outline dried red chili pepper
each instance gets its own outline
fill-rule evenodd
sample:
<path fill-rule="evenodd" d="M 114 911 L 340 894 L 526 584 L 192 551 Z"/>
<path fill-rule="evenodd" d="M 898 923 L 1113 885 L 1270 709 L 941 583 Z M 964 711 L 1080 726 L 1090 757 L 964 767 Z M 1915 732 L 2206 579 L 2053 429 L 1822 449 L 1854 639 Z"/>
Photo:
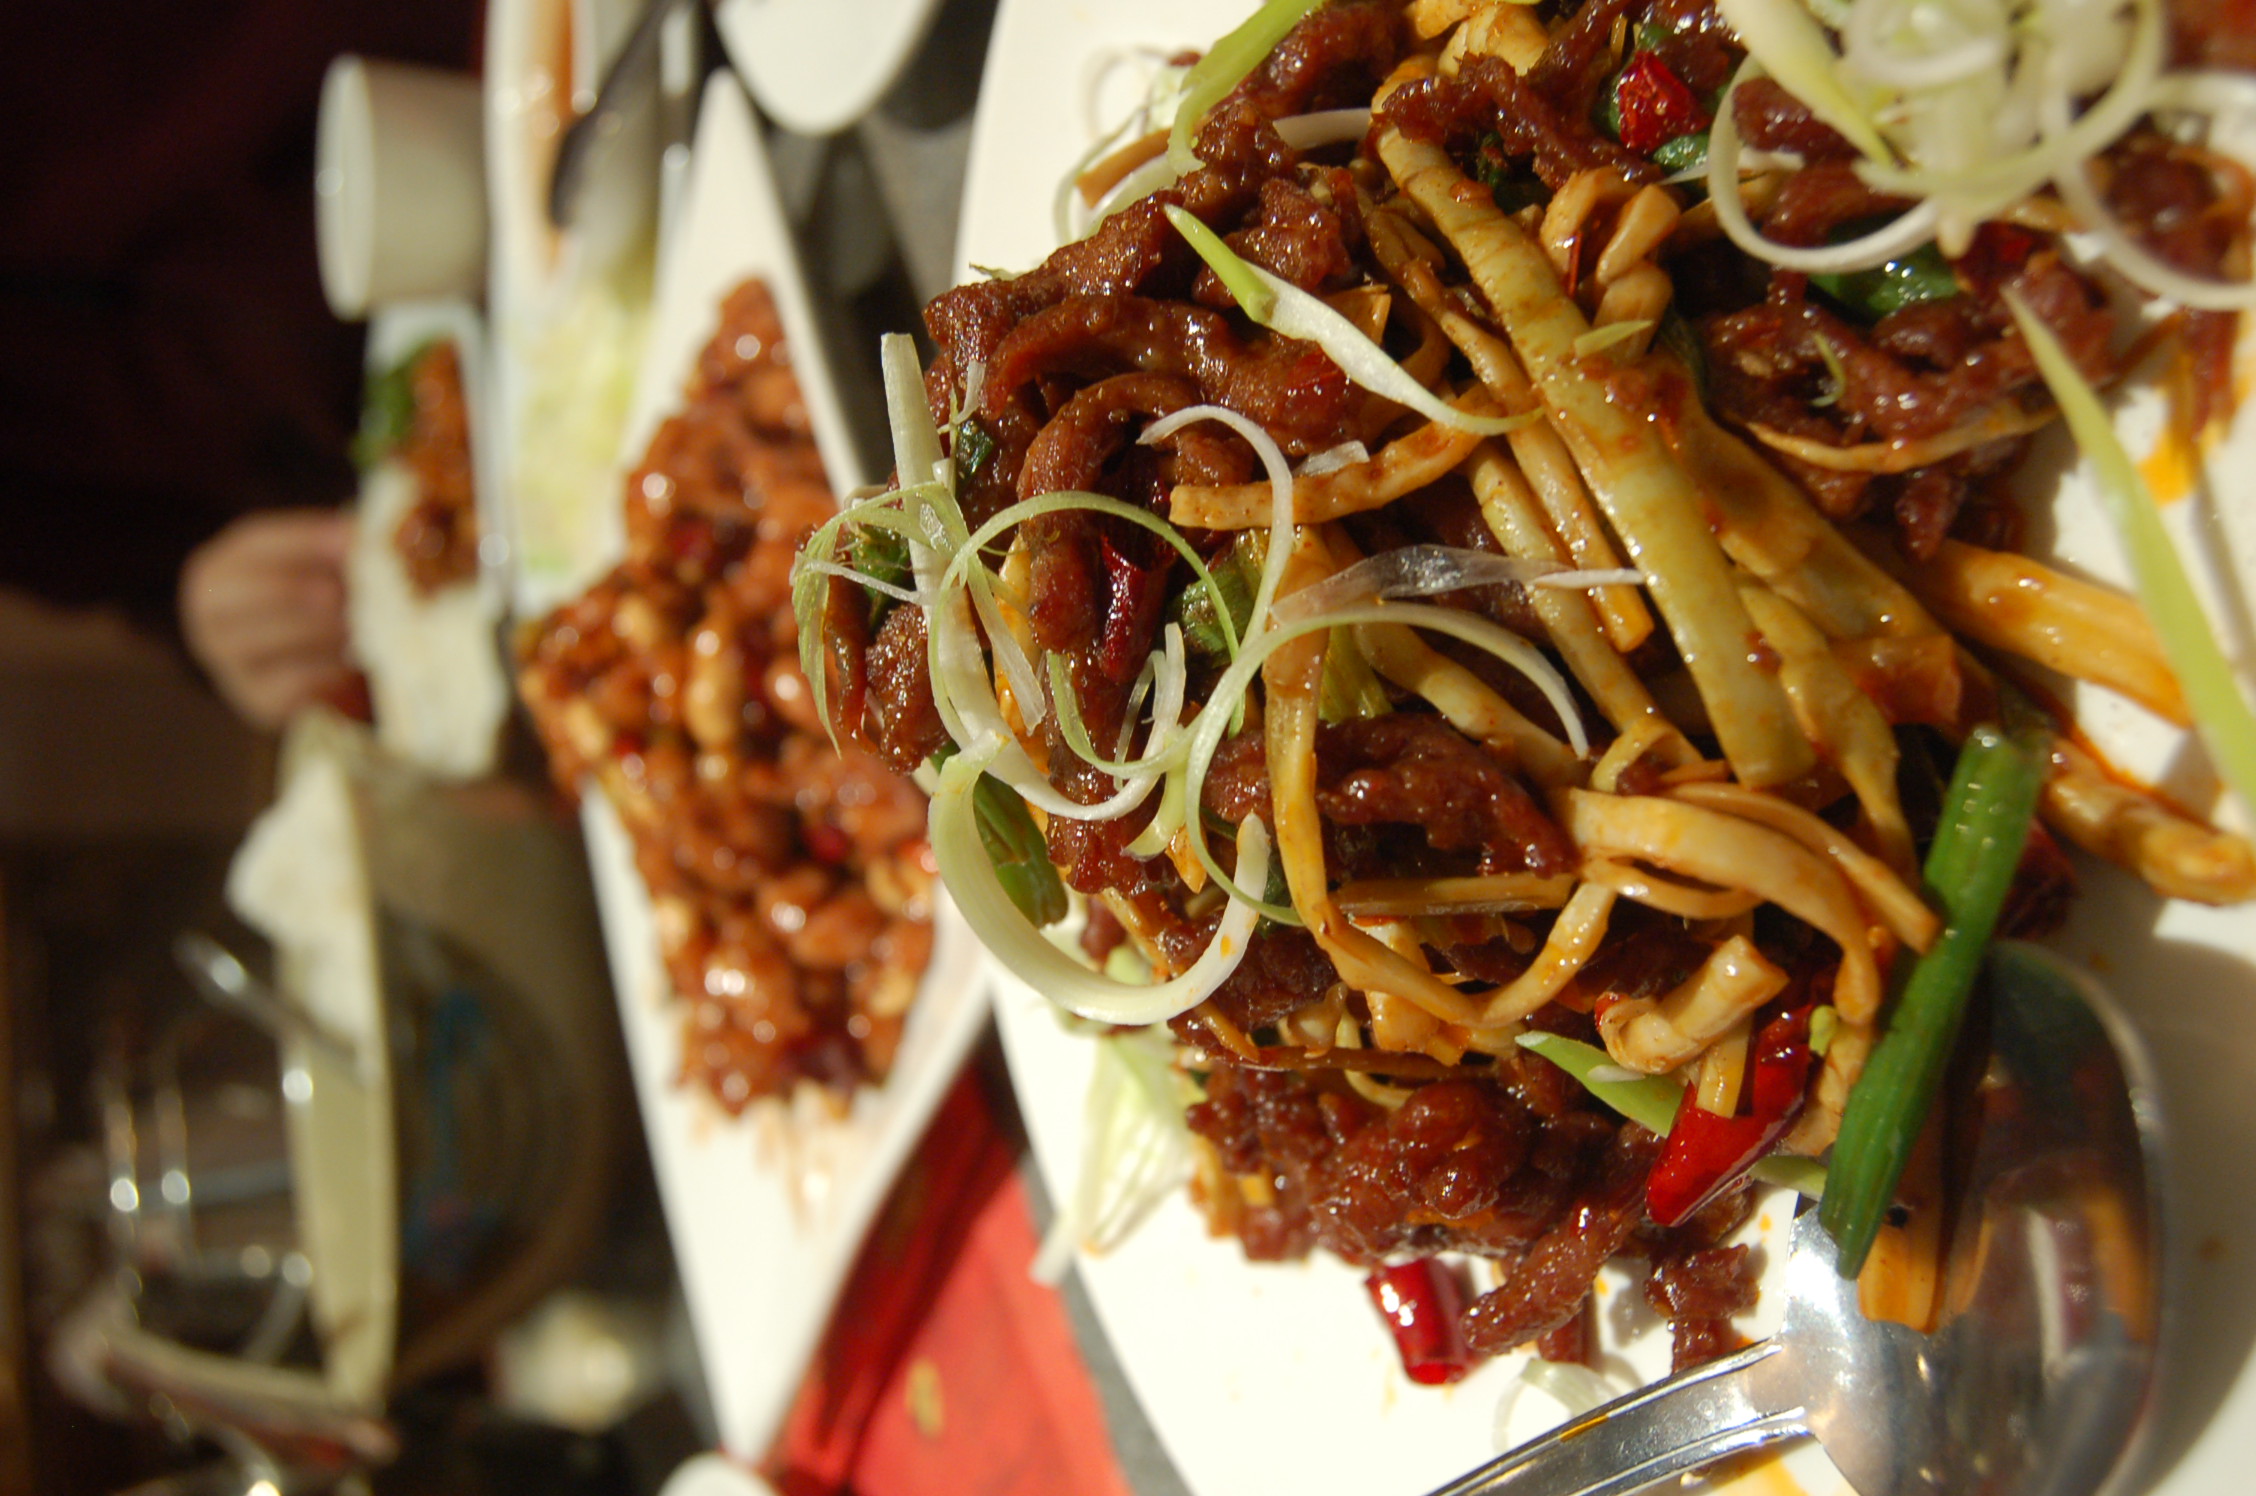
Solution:
<path fill-rule="evenodd" d="M 1812 1001 L 1774 1017 L 1759 1030 L 1750 1048 L 1750 1075 L 1742 1094 L 1742 1112 L 1729 1118 L 1709 1111 L 1690 1098 L 1679 1108 L 1662 1155 L 1647 1181 L 1647 1212 L 1657 1224 L 1670 1227 L 1688 1218 L 1765 1155 L 1794 1122 L 1802 1107 L 1814 1058 L 1809 1047 L 1810 1019 L 1816 1005 Z"/>
<path fill-rule="evenodd" d="M 1653 51 L 1635 52 L 1616 80 L 1615 99 L 1620 121 L 1620 143 L 1641 155 L 1648 155 L 1670 140 L 1708 128 L 1713 120 L 1693 92 Z"/>
<path fill-rule="evenodd" d="M 1953 263 L 1953 269 L 1972 291 L 1978 294 L 1991 294 L 2020 271 L 2042 242 L 2035 233 L 2011 224 L 1988 222 L 1978 228 L 1965 254 Z"/>
<path fill-rule="evenodd" d="M 1433 1258 L 1420 1258 L 1402 1264 L 1379 1268 L 1364 1279 L 1370 1298 L 1392 1330 L 1406 1375 L 1419 1384 L 1438 1385 L 1461 1380 L 1480 1359 L 1467 1345 L 1461 1326 L 1463 1294 L 1455 1276 Z"/>
<path fill-rule="evenodd" d="M 1141 669 L 1164 602 L 1167 564 L 1149 565 L 1132 556 L 1101 530 L 1097 540 L 1109 583 L 1109 595 L 1097 651 L 1098 665 L 1108 679 L 1123 684 L 1134 679 Z"/>

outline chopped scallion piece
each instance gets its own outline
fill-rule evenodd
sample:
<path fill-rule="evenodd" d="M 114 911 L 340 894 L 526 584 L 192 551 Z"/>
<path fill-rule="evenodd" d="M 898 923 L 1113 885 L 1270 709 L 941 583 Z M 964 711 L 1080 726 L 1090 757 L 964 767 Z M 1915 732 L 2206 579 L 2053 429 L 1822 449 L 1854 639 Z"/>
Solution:
<path fill-rule="evenodd" d="M 1962 748 L 1925 867 L 1925 882 L 1945 913 L 1945 927 L 1928 951 L 1909 960 L 1883 1034 L 1848 1099 L 1833 1153 L 1830 1188 L 1820 1218 L 1838 1245 L 1837 1269 L 1846 1278 L 1858 1274 L 1893 1201 L 1896 1186 L 1938 1093 L 1982 959 L 2017 869 L 2044 779 L 2044 756 L 2035 740 L 1982 726 Z"/>
<path fill-rule="evenodd" d="M 1269 56 L 1273 49 L 1316 4 L 1316 0 L 1271 0 L 1216 43 L 1184 76 L 1182 92 L 1170 131 L 1168 162 L 1177 175 L 1184 175 L 1204 165 L 1192 149 L 1192 136 L 1207 113 Z"/>
<path fill-rule="evenodd" d="M 2162 643 L 2201 738 L 2225 781 L 2249 808 L 2256 811 L 2256 721 L 2163 524 L 2154 497 L 2117 434 L 2104 405 L 2049 331 L 2010 290 L 2005 298 L 2076 442 L 2094 467 L 2100 496 L 2128 555 L 2138 595 Z"/>

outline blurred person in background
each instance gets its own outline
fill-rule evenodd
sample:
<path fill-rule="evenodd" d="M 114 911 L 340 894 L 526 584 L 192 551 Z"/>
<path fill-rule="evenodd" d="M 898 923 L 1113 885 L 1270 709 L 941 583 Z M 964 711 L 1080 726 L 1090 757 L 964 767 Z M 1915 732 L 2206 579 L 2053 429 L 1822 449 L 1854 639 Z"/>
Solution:
<path fill-rule="evenodd" d="M 362 329 L 337 322 L 322 299 L 314 242 L 313 145 L 321 79 L 332 57 L 347 52 L 470 70 L 483 7 L 474 0 L 74 0 L 73 4 L 0 6 L 0 495 L 11 521 L 0 545 L 0 583 L 66 607 L 113 606 L 145 630 L 184 646 L 222 697 L 257 726 L 275 727 L 305 705 L 350 693 L 342 570 L 356 479 L 348 454 L 360 402 Z"/>

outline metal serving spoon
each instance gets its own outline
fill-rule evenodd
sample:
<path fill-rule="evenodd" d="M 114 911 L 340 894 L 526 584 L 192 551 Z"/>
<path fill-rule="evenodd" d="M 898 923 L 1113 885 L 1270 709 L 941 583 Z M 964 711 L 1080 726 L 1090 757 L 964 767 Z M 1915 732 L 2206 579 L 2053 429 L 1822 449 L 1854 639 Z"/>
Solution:
<path fill-rule="evenodd" d="M 1862 1317 L 1855 1282 L 1836 1273 L 1833 1242 L 1810 1210 L 1796 1223 L 1783 1326 L 1773 1338 L 1619 1399 L 1485 1465 L 1432 1496 L 1620 1496 L 1780 1440 L 1814 1435 L 1858 1496 L 2092 1496 L 2116 1479 L 2149 1419 L 2161 1310 L 2162 1130 L 2142 1044 L 2091 977 L 2035 946 L 2006 944 L 1992 951 L 1985 975 L 1992 999 L 1991 1062 L 1979 1093 L 1980 1123 L 1943 1278 L 1941 1323 L 1931 1335 Z"/>

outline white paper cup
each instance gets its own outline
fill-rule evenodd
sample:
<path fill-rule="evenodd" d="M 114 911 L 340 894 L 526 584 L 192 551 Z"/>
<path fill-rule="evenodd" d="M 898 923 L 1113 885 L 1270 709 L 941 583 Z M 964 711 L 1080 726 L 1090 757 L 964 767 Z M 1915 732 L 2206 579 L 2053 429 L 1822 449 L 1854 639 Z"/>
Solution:
<path fill-rule="evenodd" d="M 317 134 L 315 187 L 320 268 L 327 301 L 338 317 L 356 321 L 372 308 L 403 299 L 478 294 L 484 279 L 487 230 L 481 90 L 477 77 L 344 55 L 332 62 L 324 81 Z"/>

